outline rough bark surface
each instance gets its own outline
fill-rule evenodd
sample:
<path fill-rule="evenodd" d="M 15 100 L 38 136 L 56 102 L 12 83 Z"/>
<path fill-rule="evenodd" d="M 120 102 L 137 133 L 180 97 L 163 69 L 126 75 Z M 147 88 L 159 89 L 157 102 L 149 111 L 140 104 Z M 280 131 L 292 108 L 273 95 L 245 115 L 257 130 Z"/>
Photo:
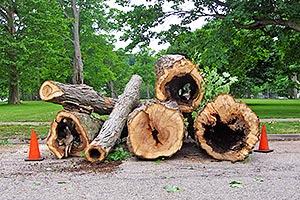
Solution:
<path fill-rule="evenodd" d="M 93 90 L 93 88 L 87 85 L 83 84 L 78 85 L 66 84 L 61 83 L 52 81 L 45 81 L 40 88 L 39 93 L 41 100 L 48 101 L 53 103 L 60 104 L 64 107 L 65 110 L 72 111 L 84 112 L 89 113 L 94 112 L 102 115 L 106 114 L 110 114 L 117 100 L 110 98 L 104 97 L 100 94 Z"/>
<path fill-rule="evenodd" d="M 94 118 L 87 114 L 83 113 L 63 111 L 59 111 L 57 115 L 53 122 L 52 122 L 47 140 L 47 145 L 50 151 L 59 159 L 64 157 L 73 156 L 80 156 L 82 152 L 86 149 L 88 145 L 96 136 L 102 127 L 103 123 L 100 119 Z"/>
<path fill-rule="evenodd" d="M 144 104 L 140 107 L 134 110 L 129 116 L 127 125 L 128 127 L 128 134 L 127 143 L 131 152 L 136 156 L 140 158 L 147 159 L 155 159 L 161 157 L 169 157 L 176 153 L 182 146 L 185 132 L 184 119 L 182 115 L 178 109 L 178 103 L 174 102 L 162 103 L 152 103 L 148 102 Z"/>
<path fill-rule="evenodd" d="M 199 69 L 195 64 L 188 60 L 184 56 L 178 55 L 167 55 L 160 58 L 157 62 L 155 67 L 156 81 L 155 91 L 156 93 L 156 98 L 161 101 L 165 101 L 172 100 L 177 102 L 179 106 L 179 109 L 183 112 L 189 113 L 195 110 L 200 104 L 203 97 L 203 93 L 202 89 L 203 87 L 204 81 L 199 71 Z"/>
<path fill-rule="evenodd" d="M 142 82 L 142 78 L 137 75 L 133 75 L 130 81 L 128 82 L 122 95 L 120 95 L 116 104 L 113 110 L 109 116 L 108 120 L 106 120 L 97 137 L 90 144 L 85 152 L 85 156 L 87 160 L 91 162 L 102 161 L 104 160 L 112 148 L 116 143 L 120 136 L 128 117 L 129 113 L 138 105 L 140 96 L 139 95 Z"/>
<path fill-rule="evenodd" d="M 254 112 L 245 104 L 242 102 L 236 102 L 234 98 L 230 95 L 222 94 L 217 97 L 214 101 L 207 104 L 201 112 L 199 112 L 194 122 L 194 126 L 196 133 L 196 137 L 200 145 L 208 154 L 217 159 L 222 160 L 228 160 L 233 162 L 245 159 L 259 140 L 260 132 L 259 128 L 260 124 L 258 119 Z"/>

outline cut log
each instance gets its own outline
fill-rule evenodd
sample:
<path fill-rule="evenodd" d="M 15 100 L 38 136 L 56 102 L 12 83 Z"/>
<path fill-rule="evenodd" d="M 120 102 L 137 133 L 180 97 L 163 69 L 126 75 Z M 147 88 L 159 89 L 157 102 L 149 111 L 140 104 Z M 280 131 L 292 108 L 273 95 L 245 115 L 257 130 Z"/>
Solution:
<path fill-rule="evenodd" d="M 93 112 L 97 113 L 101 115 L 110 114 L 116 102 L 114 99 L 105 97 L 93 90 L 93 88 L 87 85 L 83 84 L 78 85 L 65 84 L 57 82 L 51 81 L 45 81 L 40 88 L 39 93 L 40 97 L 42 100 L 62 105 L 65 110 L 90 113 Z"/>
<path fill-rule="evenodd" d="M 178 104 L 174 101 L 162 104 L 164 103 L 150 103 L 148 102 L 133 111 L 129 116 L 127 125 L 128 127 L 128 134 L 127 143 L 131 152 L 136 156 L 140 158 L 147 159 L 156 159 L 160 157 L 170 157 L 178 151 L 182 146 L 185 133 L 184 119 L 182 115 L 178 109 Z"/>
<path fill-rule="evenodd" d="M 103 161 L 106 157 L 119 138 L 126 122 L 129 114 L 139 103 L 139 99 L 140 89 L 142 82 L 142 78 L 137 75 L 133 75 L 130 81 L 128 82 L 122 95 L 120 95 L 116 104 L 113 110 L 109 116 L 108 120 L 106 120 L 104 124 L 96 138 L 90 144 L 85 152 L 85 156 L 88 161 L 93 162 L 99 161 Z"/>
<path fill-rule="evenodd" d="M 199 71 L 199 68 L 192 62 L 188 60 L 183 56 L 179 55 L 167 55 L 160 58 L 157 62 L 155 66 L 156 82 L 155 90 L 156 94 L 156 98 L 161 101 L 165 101 L 172 100 L 177 102 L 179 106 L 179 109 L 183 112 L 189 113 L 195 110 L 200 104 L 203 97 L 203 89 L 204 81 Z"/>
<path fill-rule="evenodd" d="M 199 112 L 194 122 L 194 126 L 196 133 L 196 137 L 201 147 L 210 155 L 216 159 L 221 160 L 228 160 L 234 162 L 244 160 L 249 154 L 259 139 L 260 133 L 259 129 L 260 125 L 259 120 L 255 113 L 243 102 L 236 102 L 234 98 L 231 95 L 223 94 L 218 96 L 214 101 L 207 104 L 201 112 Z"/>
<path fill-rule="evenodd" d="M 60 159 L 64 157 L 73 156 L 81 156 L 82 152 L 86 149 L 88 145 L 96 136 L 100 130 L 103 124 L 103 121 L 99 119 L 91 117 L 91 116 L 85 113 L 72 112 L 66 111 L 59 111 L 55 119 L 51 124 L 49 134 L 47 138 L 47 145 L 49 149 L 56 157 Z"/>

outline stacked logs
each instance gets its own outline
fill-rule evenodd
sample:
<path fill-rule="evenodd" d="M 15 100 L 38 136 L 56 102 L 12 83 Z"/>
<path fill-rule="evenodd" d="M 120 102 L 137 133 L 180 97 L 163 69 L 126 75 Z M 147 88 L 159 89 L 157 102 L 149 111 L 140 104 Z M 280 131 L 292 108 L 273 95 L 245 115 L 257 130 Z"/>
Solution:
<path fill-rule="evenodd" d="M 156 83 L 155 88 L 156 100 L 141 103 L 138 98 L 142 80 L 140 76 L 134 74 L 127 84 L 123 94 L 116 99 L 103 97 L 87 85 L 69 85 L 51 81 L 47 81 L 41 86 L 40 95 L 42 100 L 63 105 L 64 110 L 58 113 L 51 125 L 47 142 L 48 148 L 59 158 L 71 156 L 79 156 L 84 152 L 85 158 L 91 162 L 104 160 L 119 139 L 126 122 L 128 131 L 127 143 L 132 154 L 139 158 L 146 159 L 155 159 L 161 157 L 170 157 L 180 150 L 183 144 L 184 136 L 191 135 L 207 153 L 218 160 L 242 161 L 251 151 L 259 139 L 259 121 L 257 117 L 245 103 L 235 101 L 232 96 L 224 94 L 219 95 L 214 101 L 207 104 L 197 115 L 195 119 L 192 118 L 192 112 L 196 112 L 204 95 L 203 90 L 204 80 L 195 64 L 180 55 L 167 55 L 160 58 L 155 65 Z M 101 115 L 110 114 L 108 120 L 104 122 L 92 116 L 93 112 Z"/>
<path fill-rule="evenodd" d="M 259 137 L 259 121 L 257 117 L 246 104 L 240 102 L 236 102 L 232 96 L 224 94 L 218 96 L 213 102 L 209 103 L 199 112 L 193 121 L 192 114 L 199 106 L 203 97 L 203 91 L 204 81 L 196 65 L 181 55 L 167 55 L 160 58 L 157 62 L 155 66 L 156 81 L 155 90 L 157 101 L 154 103 L 146 103 L 136 110 L 129 116 L 128 123 L 128 137 L 127 142 L 132 153 L 136 156 L 145 159 L 155 159 L 159 157 L 169 157 L 174 154 L 181 148 L 186 129 L 191 137 L 196 139 L 200 145 L 208 154 L 217 159 L 222 160 L 229 160 L 234 162 L 245 159 L 257 142 Z M 188 126 L 186 128 L 184 118 L 186 118 Z"/>
<path fill-rule="evenodd" d="M 128 127 L 128 137 L 127 141 L 129 148 L 134 155 L 140 158 L 147 159 L 155 159 L 161 157 L 169 157 L 176 153 L 182 146 L 186 130 L 184 116 L 188 116 L 198 107 L 201 102 L 203 95 L 202 86 L 203 88 L 204 81 L 197 66 L 183 56 L 179 55 L 167 55 L 160 58 L 157 62 L 155 66 L 156 81 L 155 90 L 157 100 L 154 102 L 147 102 L 137 109 L 129 116 L 127 125 Z"/>
<path fill-rule="evenodd" d="M 47 145 L 49 149 L 57 158 L 61 158 L 71 156 L 81 156 L 83 151 L 88 160 L 92 161 L 103 160 L 107 155 L 110 150 L 115 144 L 120 135 L 127 120 L 127 116 L 132 109 L 137 106 L 139 99 L 139 93 L 142 80 L 140 76 L 134 74 L 128 83 L 124 92 L 117 100 L 110 98 L 104 97 L 96 92 L 90 87 L 84 84 L 78 85 L 63 84 L 58 82 L 48 81 L 44 82 L 41 87 L 39 93 L 42 100 L 63 105 L 64 110 L 59 112 L 51 124 L 49 134 L 47 138 Z M 109 120 L 105 121 L 105 123 L 100 119 L 93 117 L 92 113 L 96 113 L 102 115 L 110 114 Z M 93 141 L 92 146 L 89 145 Z"/>

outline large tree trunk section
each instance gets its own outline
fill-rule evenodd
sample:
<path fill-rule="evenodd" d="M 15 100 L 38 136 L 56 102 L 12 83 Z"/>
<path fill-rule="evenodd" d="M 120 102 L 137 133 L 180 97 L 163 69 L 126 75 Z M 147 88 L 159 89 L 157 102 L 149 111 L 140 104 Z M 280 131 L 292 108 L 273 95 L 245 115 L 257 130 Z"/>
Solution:
<path fill-rule="evenodd" d="M 65 110 L 83 112 L 89 113 L 94 112 L 102 115 L 106 114 L 110 114 L 116 102 L 117 101 L 111 98 L 104 97 L 95 91 L 94 91 L 92 87 L 83 84 L 77 85 L 65 84 L 57 82 L 51 81 L 45 81 L 40 88 L 39 93 L 41 100 L 48 101 L 53 103 L 60 104 L 64 107 Z"/>
<path fill-rule="evenodd" d="M 103 123 L 100 119 L 94 118 L 87 114 L 83 113 L 63 111 L 59 111 L 54 121 L 52 122 L 47 140 L 47 145 L 49 149 L 56 157 L 60 159 L 64 157 L 73 156 L 81 156 L 82 152 L 86 149 L 88 145 L 96 136 L 102 127 Z"/>
<path fill-rule="evenodd" d="M 260 124 L 258 119 L 254 112 L 245 104 L 242 102 L 236 102 L 232 96 L 224 94 L 218 96 L 214 101 L 207 104 L 201 112 L 199 112 L 195 120 L 194 125 L 196 133 L 196 137 L 201 147 L 210 155 L 216 159 L 223 160 L 228 160 L 233 162 L 242 160 L 246 158 L 252 150 L 256 143 L 258 142 L 260 134 L 259 128 Z"/>
<path fill-rule="evenodd" d="M 138 105 L 139 101 L 140 88 L 142 83 L 142 78 L 137 75 L 133 75 L 130 81 L 128 82 L 122 95 L 120 95 L 116 104 L 113 110 L 109 116 L 108 120 L 106 120 L 97 137 L 90 144 L 85 152 L 85 156 L 87 160 L 91 162 L 102 161 L 104 160 L 121 135 L 121 133 L 127 120 L 129 113 Z"/>
<path fill-rule="evenodd" d="M 182 115 L 178 109 L 174 109 L 179 105 L 173 101 L 173 107 L 172 104 L 152 103 L 146 103 L 133 111 L 128 119 L 128 136 L 127 141 L 130 151 L 136 156 L 140 158 L 147 159 L 155 159 L 161 157 L 170 157 L 178 151 L 182 146 L 185 132 L 184 119 Z"/>
<path fill-rule="evenodd" d="M 155 88 L 156 94 L 156 98 L 161 101 L 173 100 L 177 102 L 179 106 L 179 109 L 183 112 L 189 113 L 195 110 L 200 104 L 203 97 L 203 87 L 204 81 L 199 71 L 199 68 L 195 64 L 188 60 L 184 56 L 178 55 L 167 55 L 160 58 L 157 62 L 155 67 L 156 79 L 156 84 Z"/>

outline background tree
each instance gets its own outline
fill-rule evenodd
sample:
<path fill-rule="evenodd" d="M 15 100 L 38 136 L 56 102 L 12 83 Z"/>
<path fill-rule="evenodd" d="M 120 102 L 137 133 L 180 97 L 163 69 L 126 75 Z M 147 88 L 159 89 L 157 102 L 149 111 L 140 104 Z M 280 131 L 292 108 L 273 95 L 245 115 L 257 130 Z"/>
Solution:
<path fill-rule="evenodd" d="M 181 43 L 179 37 L 186 34 L 180 38 L 188 41 L 191 34 L 189 25 L 202 17 L 206 18 L 212 22 L 212 26 L 217 27 L 218 37 L 214 37 L 216 31 L 206 30 L 200 33 L 195 33 L 205 37 L 206 44 L 201 47 L 192 41 L 187 42 L 195 46 L 188 48 L 182 48 L 176 53 L 191 54 L 190 49 L 192 48 L 201 54 L 202 63 L 210 63 L 217 66 L 223 70 L 234 69 L 239 69 L 232 75 L 239 75 L 239 85 L 244 88 L 244 94 L 247 93 L 249 97 L 251 93 L 250 88 L 264 84 L 268 87 L 268 93 L 272 92 L 270 87 L 277 78 L 286 79 L 287 74 L 294 74 L 297 70 L 292 73 L 290 66 L 297 66 L 296 58 L 300 55 L 292 55 L 287 65 L 288 58 L 285 54 L 290 55 L 283 48 L 280 52 L 278 48 L 279 40 L 283 41 L 300 31 L 300 16 L 297 14 L 300 10 L 300 1 L 263 1 L 259 0 L 251 1 L 233 1 L 229 0 L 225 1 L 203 0 L 204 1 L 192 0 L 193 4 L 188 7 L 185 1 L 151 1 L 146 5 L 132 5 L 133 9 L 120 16 L 120 21 L 124 26 L 125 33 L 123 39 L 132 41 L 129 47 L 149 44 L 149 38 L 153 37 L 159 39 L 163 42 L 169 42 L 174 47 L 175 41 Z M 182 20 L 180 24 L 171 24 L 168 30 L 159 31 L 158 26 L 168 22 L 169 16 L 175 16 Z M 130 5 L 128 1 L 124 1 L 120 0 L 119 3 L 123 5 Z M 296 86 L 297 79 L 295 75 L 293 84 L 288 84 Z M 241 91 L 240 87 L 235 91 Z M 221 22 L 215 19 L 221 19 Z M 233 36 L 234 40 L 229 38 Z"/>
<path fill-rule="evenodd" d="M 60 17 L 59 18 L 60 11 L 57 3 L 54 3 L 48 0 L 30 1 L 19 1 L 7 0 L 0 3 L 0 34 L 1 38 L 0 42 L 1 50 L 0 58 L 1 70 L 3 78 L 3 87 L 7 87 L 8 99 L 8 104 L 16 104 L 20 103 L 19 88 L 20 84 L 23 90 L 37 90 L 40 78 L 39 73 L 42 73 L 47 68 L 55 65 L 55 63 L 59 63 L 63 66 L 66 60 L 64 57 L 65 55 L 65 51 L 59 47 L 67 30 L 65 25 L 65 21 Z M 51 72 L 55 73 L 56 71 Z"/>
<path fill-rule="evenodd" d="M 141 91 L 141 97 L 149 99 L 154 97 L 155 91 L 154 93 L 155 79 L 154 67 L 155 65 L 157 60 L 154 56 L 154 51 L 148 48 L 144 47 L 140 49 L 140 51 L 136 54 L 135 55 L 136 59 L 134 65 L 130 67 L 133 74 L 137 74 L 141 76 L 143 80 Z"/>

